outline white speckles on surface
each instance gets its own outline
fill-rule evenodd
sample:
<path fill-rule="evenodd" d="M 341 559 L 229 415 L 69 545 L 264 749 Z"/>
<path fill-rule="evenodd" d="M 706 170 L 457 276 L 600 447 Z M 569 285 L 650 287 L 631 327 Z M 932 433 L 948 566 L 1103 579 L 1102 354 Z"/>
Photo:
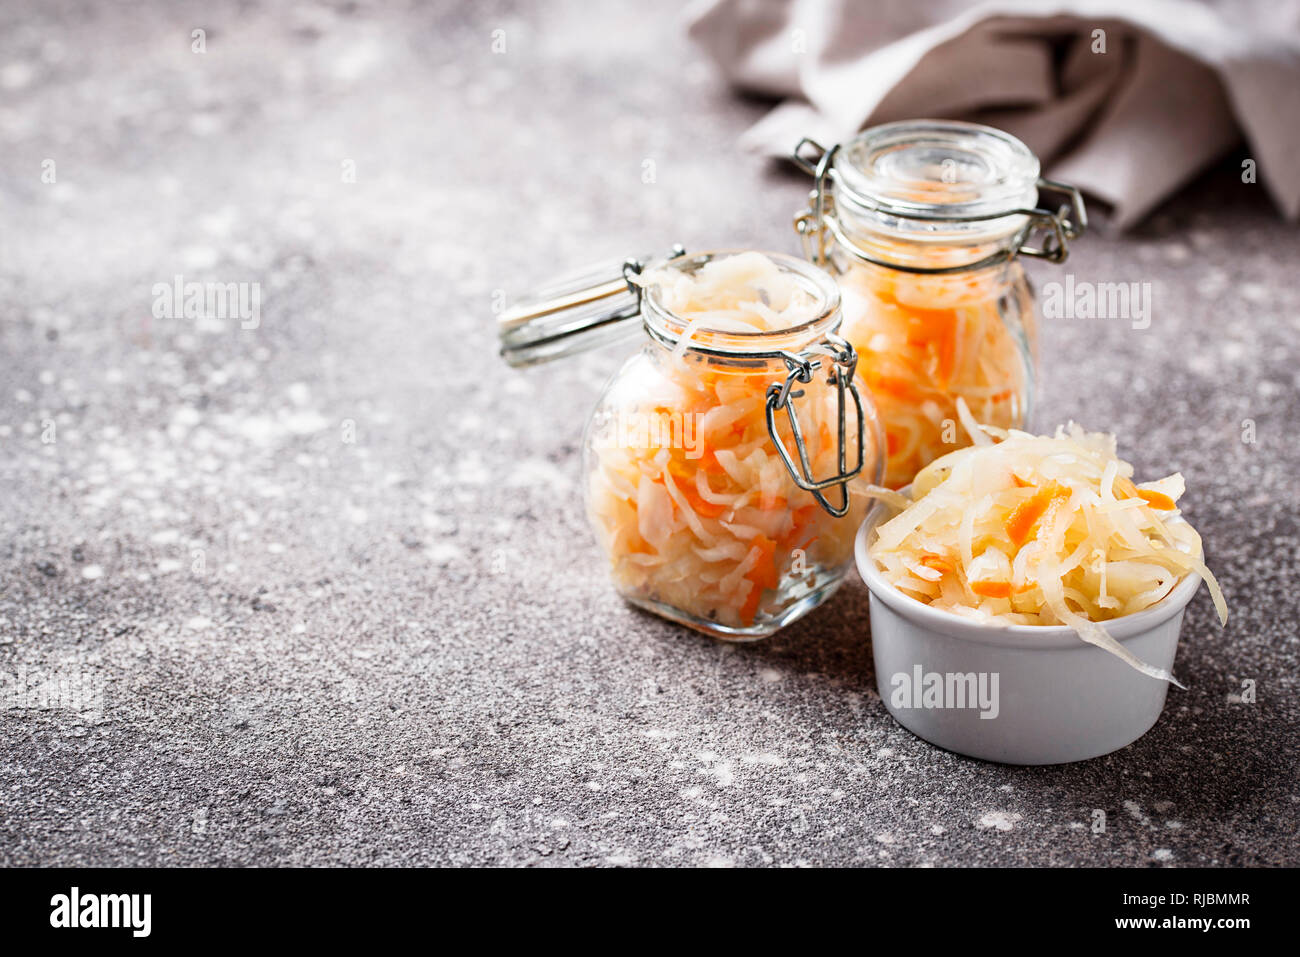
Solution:
<path fill-rule="evenodd" d="M 220 252 L 213 246 L 187 246 L 180 251 L 180 262 L 183 268 L 189 270 L 204 271 L 212 269 L 220 262 Z"/>
<path fill-rule="evenodd" d="M 459 561 L 464 557 L 464 553 L 460 547 L 450 542 L 434 542 L 427 546 L 424 551 L 430 562 L 435 565 L 446 566 Z"/>
<path fill-rule="evenodd" d="M 559 494 L 565 493 L 572 489 L 575 484 L 568 472 L 560 469 L 544 459 L 526 458 L 513 463 L 504 481 L 505 488 L 541 488 Z"/>
<path fill-rule="evenodd" d="M 729 787 L 735 783 L 736 779 L 734 771 L 734 765 L 728 761 L 720 762 L 710 769 L 710 772 L 714 778 L 718 787 Z"/>
<path fill-rule="evenodd" d="M 1247 301 L 1252 303 L 1259 304 L 1268 302 L 1273 295 L 1268 288 L 1262 284 L 1255 282 L 1246 282 L 1240 284 L 1237 288 L 1237 292 Z"/>
<path fill-rule="evenodd" d="M 311 392 L 310 388 L 306 383 L 300 382 L 296 382 L 286 388 L 286 395 L 295 407 L 300 408 L 306 407 L 311 400 Z"/>
<path fill-rule="evenodd" d="M 6 64 L 0 68 L 0 88 L 13 91 L 19 90 L 28 86 L 35 75 L 35 70 L 31 63 L 21 61 L 15 61 Z"/>
<path fill-rule="evenodd" d="M 1149 819 L 1143 812 L 1140 806 L 1137 802 L 1130 800 L 1124 800 L 1123 805 L 1125 811 L 1131 819 L 1140 824 L 1145 825 L 1149 825 Z"/>
<path fill-rule="evenodd" d="M 1151 864 L 1154 843 L 1186 865 L 1296 864 L 1294 773 L 1297 596 L 1277 585 L 1300 576 L 1294 432 L 1300 238 L 1231 167 L 1199 182 L 1131 236 L 1097 229 L 1071 245 L 1070 267 L 1094 280 L 1150 280 L 1159 292 L 1148 334 L 1116 322 L 1043 322 L 1036 426 L 1076 418 L 1116 432 L 1143 479 L 1183 471 L 1189 511 L 1234 607 L 1229 631 L 1219 633 L 1203 593 L 1188 607 L 1178 665 L 1190 684 L 1142 740 L 1097 762 L 1022 769 L 964 760 L 918 741 L 889 718 L 875 692 L 865 589 L 853 578 L 823 607 L 769 642 L 724 647 L 625 605 L 613 592 L 581 511 L 581 430 L 599 389 L 627 352 L 613 347 L 537 370 L 510 370 L 496 357 L 493 293 L 580 263 L 673 239 L 794 249 L 788 216 L 806 203 L 808 184 L 735 148 L 755 108 L 730 97 L 673 17 L 649 17 L 635 4 L 518 7 L 505 26 L 536 49 L 494 59 L 484 43 L 501 11 L 480 5 L 205 6 L 205 17 L 244 52 L 193 57 L 181 33 L 137 29 L 174 13 L 160 0 L 85 21 L 63 4 L 13 0 L 4 11 L 21 29 L 0 31 L 0 66 L 29 63 L 33 75 L 0 109 L 0 148 L 26 173 L 6 195 L 0 402 L 0 669 L 90 660 L 114 679 L 103 726 L 74 739 L 58 715 L 2 713 L 0 857 L 8 865 L 490 865 Z M 152 318 L 150 288 L 181 273 L 190 281 L 260 281 L 262 325 Z M 572 143 L 602 153 L 586 189 L 573 192 Z M 1227 675 L 1256 677 L 1266 708 L 1224 700 L 1242 687 Z M 177 830 L 199 805 L 212 807 L 204 839 Z M 639 163 L 660 156 L 661 188 L 641 189 Z M 1112 815 L 1104 836 L 1079 825 L 1093 807 Z M 462 130 L 475 161 L 445 147 L 445 130 Z M 59 184 L 36 182 L 43 156 L 58 158 Z M 40 444 L 44 417 L 58 422 L 60 442 Z M 1148 810 L 1159 829 L 1127 815 L 1124 800 Z M 62 66 L 47 70 L 44 46 L 62 44 Z M 1258 424 L 1258 444 L 1241 443 L 1245 418 Z M 356 161 L 356 183 L 340 181 L 341 160 Z M 1060 271 L 1029 262 L 1039 286 Z M 33 781 L 77 782 L 58 795 Z M 687 96 L 688 110 L 646 109 Z M 616 131 L 592 147 L 590 129 Z"/>
<path fill-rule="evenodd" d="M 989 811 L 980 816 L 977 822 L 977 826 L 982 829 L 991 829 L 1004 832 L 1012 830 L 1015 825 L 1022 820 L 1021 814 L 1004 811 Z"/>

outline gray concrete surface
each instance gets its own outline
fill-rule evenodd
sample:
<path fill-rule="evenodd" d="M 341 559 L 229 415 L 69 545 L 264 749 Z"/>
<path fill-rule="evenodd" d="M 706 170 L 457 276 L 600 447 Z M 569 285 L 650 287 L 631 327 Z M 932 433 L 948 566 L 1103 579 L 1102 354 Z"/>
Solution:
<path fill-rule="evenodd" d="M 632 4 L 342 6 L 159 2 L 119 7 L 27 0 L 0 7 L 0 666 L 9 690 L 0 718 L 0 864 L 988 865 L 1297 865 L 1297 420 L 1300 238 L 1230 166 L 1196 183 L 1132 236 L 1090 236 L 1067 266 L 1080 279 L 1152 282 L 1155 312 L 1149 330 L 1097 319 L 1046 324 L 1040 427 L 1071 417 L 1117 433 L 1142 476 L 1185 473 L 1189 516 L 1204 534 L 1234 615 L 1221 632 L 1203 591 L 1190 608 L 1176 670 L 1188 684 L 1142 741 L 1112 756 L 1064 768 L 1009 768 L 963 759 L 925 745 L 891 721 L 874 692 L 864 587 L 855 581 L 829 606 L 769 642 L 739 649 L 711 642 L 624 606 L 609 588 L 579 507 L 577 447 L 584 418 L 619 350 L 520 374 L 496 359 L 491 308 L 555 268 L 669 245 L 747 244 L 793 251 L 789 222 L 807 184 L 734 150 L 735 137 L 767 107 L 732 97 L 669 17 Z M 154 317 L 155 284 L 186 281 L 260 283 L 260 322 Z M 1240 703 L 1243 679 L 1256 682 L 1257 702 Z M 192 53 L 192 30 L 206 30 L 206 53 Z"/>

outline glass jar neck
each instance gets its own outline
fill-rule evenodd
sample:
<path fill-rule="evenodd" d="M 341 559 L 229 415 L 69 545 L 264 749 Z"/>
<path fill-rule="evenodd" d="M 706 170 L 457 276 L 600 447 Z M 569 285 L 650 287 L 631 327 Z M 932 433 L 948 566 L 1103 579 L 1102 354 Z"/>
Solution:
<path fill-rule="evenodd" d="M 787 368 L 785 361 L 777 354 L 720 354 L 689 345 L 674 361 L 675 346 L 651 336 L 644 349 L 651 362 L 662 369 L 671 365 L 678 374 L 684 373 L 688 375 L 703 372 L 771 377 L 784 375 Z M 815 345 L 815 341 L 806 344 L 804 348 L 791 350 L 792 354 L 798 355 Z"/>
<path fill-rule="evenodd" d="M 1024 270 L 1018 258 L 1006 258 L 982 267 L 937 274 L 917 273 L 855 259 L 847 254 L 842 247 L 836 246 L 829 250 L 830 262 L 846 283 L 845 306 L 851 316 L 856 316 L 862 307 L 858 297 L 867 293 L 876 301 L 897 304 L 907 303 L 913 311 L 918 302 L 933 303 L 935 308 L 982 304 L 1006 296 L 1026 281 Z"/>
<path fill-rule="evenodd" d="M 640 312 L 645 330 L 652 342 L 668 353 L 674 351 L 709 359 L 712 364 L 740 369 L 763 369 L 769 362 L 781 367 L 783 354 L 798 354 L 823 342 L 838 330 L 842 320 L 839 289 L 834 279 L 826 272 L 804 261 L 782 256 L 780 262 L 810 296 L 814 305 L 806 321 L 785 328 L 751 332 L 725 331 L 709 328 L 705 319 L 695 323 L 690 316 L 679 314 L 665 305 L 654 285 L 642 291 Z M 698 256 L 698 261 L 706 261 L 712 254 Z M 688 340 L 684 348 L 680 348 L 683 337 Z"/>
<path fill-rule="evenodd" d="M 840 328 L 841 314 L 837 306 L 834 313 L 819 320 L 794 329 L 767 333 L 746 334 L 722 333 L 701 329 L 690 330 L 690 338 L 685 347 L 681 348 L 681 338 L 688 332 L 689 322 L 679 317 L 656 317 L 643 309 L 643 319 L 650 342 L 647 348 L 654 354 L 667 357 L 677 352 L 690 361 L 705 361 L 709 366 L 740 371 L 762 372 L 784 368 L 783 354 L 799 354 L 815 347 Z"/>
<path fill-rule="evenodd" d="M 850 258 L 855 252 L 870 262 L 894 265 L 903 270 L 970 269 L 1003 263 L 1014 255 L 1024 241 L 1030 225 L 1027 217 L 1014 215 L 977 223 L 941 223 L 897 217 L 857 205 L 836 192 L 834 206 L 836 228 L 833 239 Z"/>

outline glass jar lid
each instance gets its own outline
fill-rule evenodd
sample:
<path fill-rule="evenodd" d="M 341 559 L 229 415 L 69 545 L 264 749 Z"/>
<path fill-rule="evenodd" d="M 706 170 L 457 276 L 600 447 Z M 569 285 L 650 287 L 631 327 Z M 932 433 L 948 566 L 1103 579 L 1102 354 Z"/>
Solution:
<path fill-rule="evenodd" d="M 1038 199 L 1039 160 L 1019 139 L 988 126 L 954 121 L 907 121 L 885 124 L 866 131 L 840 148 L 833 162 L 838 199 L 904 219 L 919 214 L 932 221 L 962 222 L 976 216 L 980 220 L 999 218 L 1024 209 L 1034 209 Z"/>
<path fill-rule="evenodd" d="M 1086 231 L 1086 213 L 1081 195 L 1075 187 L 1041 178 L 1039 160 L 1018 138 L 989 126 L 947 120 L 908 120 L 870 128 L 848 141 L 827 149 L 808 139 L 801 140 L 793 152 L 793 161 L 816 179 L 810 207 L 795 219 L 811 259 L 822 264 L 828 261 L 827 234 L 851 254 L 869 263 L 920 273 L 956 272 L 979 268 L 1019 254 L 1063 262 L 1068 254 L 1068 241 Z M 948 266 L 883 260 L 874 239 L 882 236 L 923 243 L 989 247 L 971 260 Z M 1058 195 L 1056 209 L 1041 206 L 1045 193 Z M 854 240 L 864 235 L 873 239 L 865 244 Z"/>

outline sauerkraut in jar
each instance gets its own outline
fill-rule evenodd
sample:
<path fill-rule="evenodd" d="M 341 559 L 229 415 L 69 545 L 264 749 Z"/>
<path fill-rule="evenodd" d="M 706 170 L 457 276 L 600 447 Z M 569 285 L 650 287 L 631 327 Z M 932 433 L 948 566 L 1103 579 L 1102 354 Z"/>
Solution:
<path fill-rule="evenodd" d="M 611 380 L 593 413 L 583 445 L 587 511 L 619 593 L 631 603 L 716 637 L 739 641 L 767 636 L 822 603 L 840 584 L 852 559 L 854 536 L 868 506 L 867 485 L 879 482 L 883 469 L 883 440 L 874 410 L 856 380 L 853 348 L 835 334 L 840 322 L 838 289 L 827 273 L 793 257 L 746 252 L 720 252 L 676 257 L 626 272 L 648 340 Z"/>
<path fill-rule="evenodd" d="M 804 140 L 795 159 L 818 178 L 811 207 L 796 219 L 808 256 L 837 274 L 843 295 L 844 335 L 858 351 L 860 372 L 871 392 L 885 429 L 888 459 L 884 484 L 900 488 L 931 461 L 970 442 L 957 416 L 957 398 L 963 399 L 977 421 L 1001 429 L 1025 427 L 1034 391 L 1036 336 L 1034 297 L 1019 258 L 1024 255 L 1064 261 L 1068 240 L 1082 233 L 1086 222 L 1081 196 L 1072 188 L 1040 179 L 1038 159 L 1019 140 L 989 127 L 950 121 L 907 121 L 873 128 L 826 152 Z M 1038 208 L 1040 189 L 1066 193 L 1071 203 L 1054 212 Z M 1045 238 L 1036 246 L 1029 239 L 1045 230 Z M 806 146 L 821 152 L 808 159 Z"/>

